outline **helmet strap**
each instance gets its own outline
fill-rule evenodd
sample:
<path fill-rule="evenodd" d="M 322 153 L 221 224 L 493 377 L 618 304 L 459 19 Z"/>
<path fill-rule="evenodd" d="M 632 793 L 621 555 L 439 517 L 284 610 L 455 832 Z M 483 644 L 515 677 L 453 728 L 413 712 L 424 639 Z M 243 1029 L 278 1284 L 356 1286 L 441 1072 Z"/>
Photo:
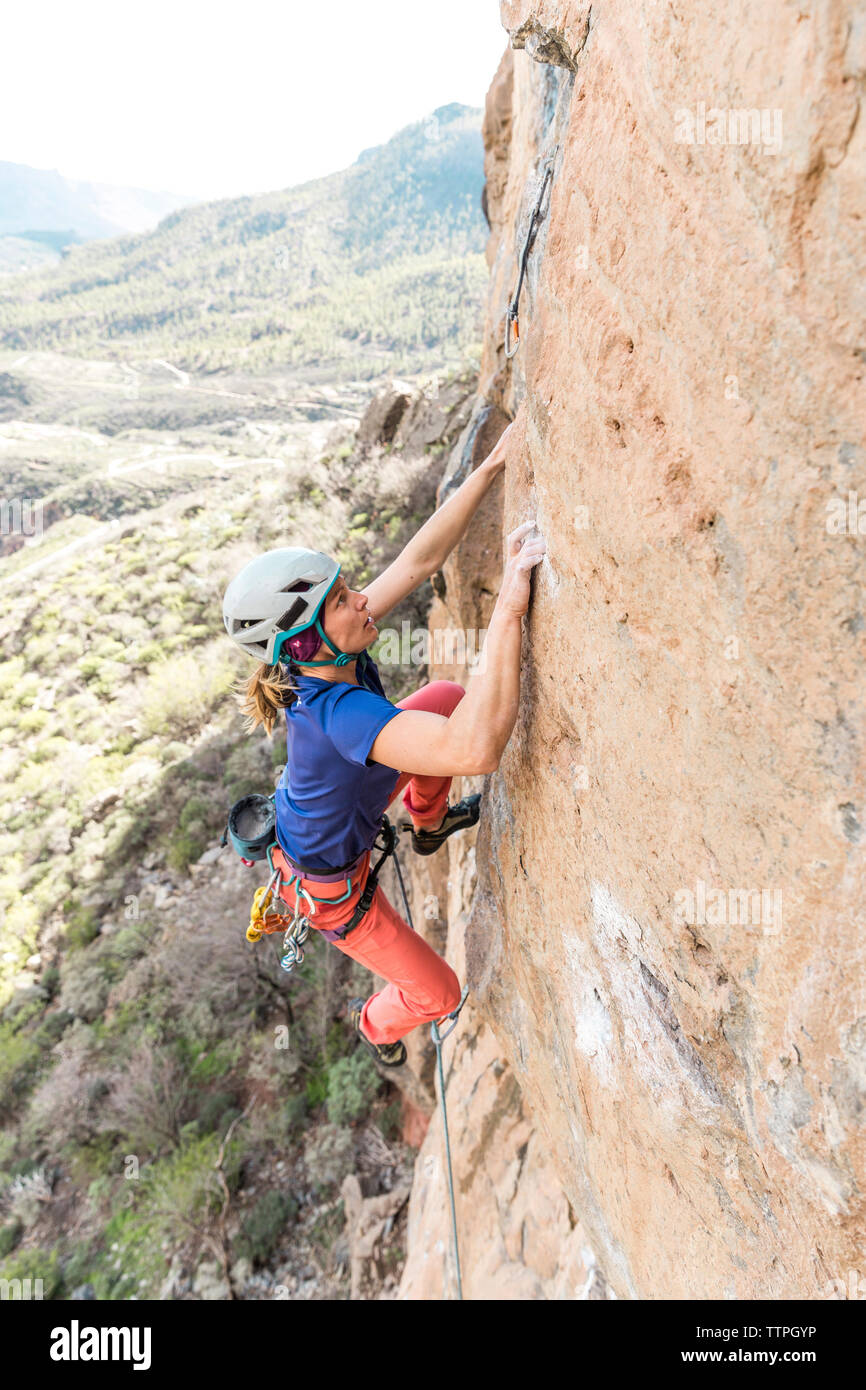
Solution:
<path fill-rule="evenodd" d="M 367 654 L 366 649 L 354 654 L 343 652 L 333 644 L 325 632 L 318 615 L 313 625 L 319 633 L 327 646 L 335 656 L 335 660 L 305 661 L 297 664 L 305 666 L 329 666 L 334 665 L 338 667 L 344 666 L 353 661 L 363 658 L 362 667 L 366 664 Z"/>

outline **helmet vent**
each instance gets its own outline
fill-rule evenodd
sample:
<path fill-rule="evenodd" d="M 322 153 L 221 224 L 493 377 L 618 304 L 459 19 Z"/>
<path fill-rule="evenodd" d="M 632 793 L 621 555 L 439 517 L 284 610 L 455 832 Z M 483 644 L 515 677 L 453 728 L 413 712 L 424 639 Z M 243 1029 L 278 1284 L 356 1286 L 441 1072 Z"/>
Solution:
<path fill-rule="evenodd" d="M 285 593 L 305 592 L 312 588 L 313 584 L 309 581 L 305 580 L 298 580 L 278 591 Z"/>
<path fill-rule="evenodd" d="M 279 631 L 285 631 L 291 627 L 300 616 L 305 612 L 307 605 L 302 598 L 298 598 L 295 602 L 281 617 L 276 620 L 276 626 Z"/>

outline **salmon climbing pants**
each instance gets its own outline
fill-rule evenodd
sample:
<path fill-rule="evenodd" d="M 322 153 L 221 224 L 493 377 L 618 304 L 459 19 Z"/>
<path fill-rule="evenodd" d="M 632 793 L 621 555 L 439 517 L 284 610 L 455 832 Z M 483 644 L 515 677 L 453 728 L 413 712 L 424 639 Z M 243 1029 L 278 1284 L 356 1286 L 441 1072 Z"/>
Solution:
<path fill-rule="evenodd" d="M 365 1002 L 360 1022 L 364 1034 L 375 1044 L 391 1044 L 424 1022 L 438 1021 L 457 1007 L 461 996 L 461 986 L 455 972 L 402 917 L 388 900 L 380 883 L 360 924 L 344 939 L 330 943 L 388 983 Z M 401 793 L 404 807 L 419 824 L 439 822 L 446 809 L 452 778 L 400 773 L 388 810 Z M 399 709 L 423 710 L 449 716 L 466 692 L 459 683 L 441 680 L 429 683 L 396 704 Z M 336 905 L 316 901 L 316 910 L 310 917 L 311 927 L 325 931 L 338 928 L 350 919 L 365 885 L 371 856 L 368 850 L 361 860 L 357 878 L 353 877 L 352 894 Z M 341 897 L 346 887 L 345 877 L 332 884 L 301 877 L 300 885 L 316 898 Z M 280 851 L 273 852 L 274 866 L 280 865 L 286 878 L 293 872 Z"/>

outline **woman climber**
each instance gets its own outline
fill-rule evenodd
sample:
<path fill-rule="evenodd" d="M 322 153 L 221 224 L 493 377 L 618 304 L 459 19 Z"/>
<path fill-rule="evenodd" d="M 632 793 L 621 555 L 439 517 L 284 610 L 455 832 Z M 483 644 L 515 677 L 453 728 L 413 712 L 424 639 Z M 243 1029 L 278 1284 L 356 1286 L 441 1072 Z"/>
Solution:
<path fill-rule="evenodd" d="M 448 804 L 452 776 L 483 774 L 495 770 L 513 729 L 518 709 L 521 618 L 528 608 L 531 569 L 542 560 L 546 544 L 529 521 L 509 534 L 503 581 L 487 631 L 482 669 L 473 676 L 468 692 L 454 681 L 434 680 L 393 705 L 384 694 L 376 664 L 368 655 L 382 617 L 441 567 L 505 462 L 509 425 L 492 452 L 410 540 L 395 560 L 362 591 L 349 589 L 337 563 L 321 552 L 299 548 L 274 549 L 253 559 L 229 585 L 224 598 L 224 622 L 230 638 L 261 663 L 248 682 L 242 705 L 251 730 L 261 724 L 269 734 L 283 709 L 287 726 L 287 762 L 275 795 L 277 848 L 273 853 L 274 867 L 316 901 L 309 922 L 341 951 L 389 983 L 369 998 L 349 1001 L 350 1022 L 369 1051 L 385 1066 L 401 1066 L 407 1059 L 402 1037 L 422 1023 L 441 1020 L 459 1005 L 462 990 L 454 970 L 400 916 L 377 885 L 368 909 L 356 913 L 385 814 L 400 793 L 412 822 L 412 849 L 425 856 L 436 851 L 450 835 L 478 821 L 480 794 Z M 283 888 L 283 896 L 297 897 L 297 888 Z"/>

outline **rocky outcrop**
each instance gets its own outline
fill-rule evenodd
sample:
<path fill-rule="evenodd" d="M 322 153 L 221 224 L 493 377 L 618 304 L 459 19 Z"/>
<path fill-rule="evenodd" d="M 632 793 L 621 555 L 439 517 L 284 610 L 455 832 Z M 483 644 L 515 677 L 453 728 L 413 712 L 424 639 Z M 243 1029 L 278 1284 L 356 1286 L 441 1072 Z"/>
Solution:
<path fill-rule="evenodd" d="M 506 474 L 439 577 L 433 629 L 483 630 L 499 587 L 504 532 L 533 515 L 549 542 L 525 624 L 519 721 L 497 772 L 484 780 L 485 808 L 475 847 L 448 842 L 447 953 L 473 992 L 445 1054 L 466 1297 L 821 1298 L 862 1265 L 866 1035 L 862 955 L 864 744 L 862 573 L 864 454 L 862 229 L 866 127 L 858 117 L 866 55 L 866 30 L 854 4 L 821 0 L 807 11 L 732 5 L 706 19 L 671 8 L 563 0 L 502 0 L 502 21 L 512 40 L 489 91 L 485 125 L 490 281 L 480 392 L 442 484 L 441 497 L 479 460 L 506 420 L 524 407 Z M 454 1296 L 439 1114 L 433 1117 L 417 1164 L 401 1297 Z M 550 204 L 534 239 L 520 305 L 520 350 L 504 357 L 504 318 L 546 157 L 555 158 Z M 460 659 L 434 663 L 430 676 L 472 680 Z"/>
<path fill-rule="evenodd" d="M 398 1186 L 389 1191 L 371 1196 L 364 1196 L 362 1185 L 356 1174 L 351 1173 L 342 1181 L 341 1194 L 346 1223 L 345 1241 L 349 1252 L 350 1278 L 350 1300 L 357 1301 L 370 1294 L 365 1285 L 371 1265 L 375 1268 L 382 1259 L 384 1242 L 394 1226 L 395 1219 L 409 1198 L 410 1186 L 408 1182 Z M 377 1271 L 379 1283 L 386 1277 L 382 1271 Z"/>

